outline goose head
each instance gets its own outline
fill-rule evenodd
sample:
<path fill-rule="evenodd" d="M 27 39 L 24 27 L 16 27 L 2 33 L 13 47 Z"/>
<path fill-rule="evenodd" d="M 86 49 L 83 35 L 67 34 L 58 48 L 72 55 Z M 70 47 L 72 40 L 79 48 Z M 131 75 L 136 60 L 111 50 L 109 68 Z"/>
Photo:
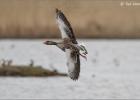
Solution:
<path fill-rule="evenodd" d="M 79 47 L 80 51 L 79 51 L 81 56 L 87 60 L 87 55 L 88 53 L 84 44 L 80 44 Z"/>

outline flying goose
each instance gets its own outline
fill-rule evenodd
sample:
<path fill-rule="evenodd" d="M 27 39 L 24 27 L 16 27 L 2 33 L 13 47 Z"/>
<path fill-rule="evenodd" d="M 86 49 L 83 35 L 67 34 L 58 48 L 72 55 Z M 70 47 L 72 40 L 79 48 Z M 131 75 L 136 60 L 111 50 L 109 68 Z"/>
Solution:
<path fill-rule="evenodd" d="M 47 45 L 55 45 L 60 48 L 60 49 L 66 53 L 67 62 L 68 70 L 68 76 L 73 80 L 77 80 L 79 78 L 80 68 L 80 60 L 79 56 L 81 56 L 86 59 L 87 51 L 84 45 L 79 45 L 77 41 L 76 40 L 73 30 L 69 22 L 61 10 L 56 9 L 56 20 L 60 30 L 62 38 L 62 41 L 58 42 L 48 41 L 43 42 Z"/>

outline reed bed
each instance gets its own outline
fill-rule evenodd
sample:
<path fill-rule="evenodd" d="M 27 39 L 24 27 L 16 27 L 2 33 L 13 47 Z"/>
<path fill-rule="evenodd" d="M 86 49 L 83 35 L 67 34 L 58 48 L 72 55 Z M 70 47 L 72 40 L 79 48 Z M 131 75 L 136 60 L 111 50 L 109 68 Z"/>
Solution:
<path fill-rule="evenodd" d="M 140 6 L 121 6 L 120 3 L 122 2 L 126 3 L 127 2 L 132 2 L 132 1 L 112 0 L 75 0 L 0 0 L 0 38 L 56 38 L 60 37 L 59 31 L 55 21 L 55 8 L 58 8 L 62 10 L 70 21 L 77 37 L 82 38 L 139 38 L 140 36 L 140 17 L 139 9 L 140 11 Z M 137 0 L 133 0 L 133 1 L 134 2 L 138 2 Z"/>

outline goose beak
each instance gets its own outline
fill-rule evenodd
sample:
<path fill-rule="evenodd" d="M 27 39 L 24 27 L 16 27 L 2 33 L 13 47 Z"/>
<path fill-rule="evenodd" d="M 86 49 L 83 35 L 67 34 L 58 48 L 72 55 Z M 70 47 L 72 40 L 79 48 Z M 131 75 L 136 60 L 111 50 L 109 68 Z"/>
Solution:
<path fill-rule="evenodd" d="M 87 57 L 85 56 L 82 57 L 87 61 Z"/>
<path fill-rule="evenodd" d="M 86 55 L 79 54 L 84 58 L 87 62 L 87 58 Z"/>

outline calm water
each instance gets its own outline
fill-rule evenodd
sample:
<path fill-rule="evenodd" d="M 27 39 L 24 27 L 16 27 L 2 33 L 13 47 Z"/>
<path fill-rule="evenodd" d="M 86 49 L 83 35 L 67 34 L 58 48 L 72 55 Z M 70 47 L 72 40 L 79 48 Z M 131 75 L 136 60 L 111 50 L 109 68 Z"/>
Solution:
<path fill-rule="evenodd" d="M 79 98 L 95 98 L 93 99 L 102 98 L 140 98 L 140 66 L 139 68 L 140 62 L 140 41 L 136 40 L 81 40 L 77 40 L 80 42 L 84 42 L 86 46 L 89 53 L 88 56 L 88 62 L 81 58 L 81 70 L 80 77 L 78 81 L 73 81 L 67 77 L 59 77 L 39 78 L 31 77 L 33 78 L 9 77 L 0 77 L 0 98 L 28 98 L 54 98 L 61 99 L 72 98 L 70 99 Z M 0 59 L 8 59 L 6 60 L 12 59 L 14 64 L 29 64 L 31 59 L 35 61 L 35 65 L 41 65 L 46 68 L 53 69 L 57 69 L 58 71 L 67 73 L 67 69 L 66 62 L 65 53 L 60 50 L 54 46 L 46 46 L 43 44 L 44 40 L 0 40 Z"/>

